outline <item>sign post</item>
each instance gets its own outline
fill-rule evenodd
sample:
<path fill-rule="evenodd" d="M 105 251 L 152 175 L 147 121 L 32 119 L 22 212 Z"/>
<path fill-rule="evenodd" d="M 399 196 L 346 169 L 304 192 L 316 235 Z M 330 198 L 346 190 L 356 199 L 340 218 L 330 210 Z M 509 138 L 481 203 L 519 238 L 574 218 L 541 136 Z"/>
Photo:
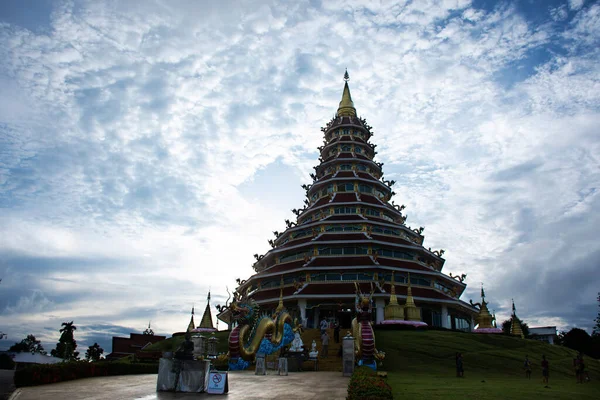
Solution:
<path fill-rule="evenodd" d="M 228 372 L 223 372 L 215 371 L 209 373 L 208 382 L 208 386 L 207 393 L 212 394 L 223 394 L 228 392 Z"/>

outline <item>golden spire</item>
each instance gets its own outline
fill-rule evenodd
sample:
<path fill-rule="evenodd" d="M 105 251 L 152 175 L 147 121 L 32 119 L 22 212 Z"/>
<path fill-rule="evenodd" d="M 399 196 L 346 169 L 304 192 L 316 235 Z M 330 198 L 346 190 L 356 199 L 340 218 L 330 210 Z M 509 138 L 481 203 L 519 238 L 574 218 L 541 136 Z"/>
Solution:
<path fill-rule="evenodd" d="M 406 307 L 416 307 L 414 300 L 412 296 L 411 284 L 410 277 L 410 273 L 408 273 L 408 285 L 407 292 Z"/>
<path fill-rule="evenodd" d="M 208 293 L 207 300 L 207 304 L 200 324 L 197 328 L 214 329 L 213 325 L 211 312 L 210 309 L 210 290 Z"/>
<path fill-rule="evenodd" d="M 391 283 L 391 290 L 390 301 L 390 305 L 395 304 L 393 305 L 398 304 L 396 295 L 395 288 L 394 272 L 392 272 Z"/>
<path fill-rule="evenodd" d="M 399 305 L 396 296 L 395 287 L 394 272 L 392 272 L 391 282 L 390 299 L 389 304 L 385 306 L 384 311 L 384 316 L 385 320 L 404 320 L 404 311 L 403 307 Z"/>
<path fill-rule="evenodd" d="M 520 321 L 516 314 L 516 310 L 514 302 L 514 298 L 512 301 L 512 320 L 511 324 L 510 333 L 512 335 L 519 336 L 524 339 L 524 335 L 522 330 Z"/>
<path fill-rule="evenodd" d="M 194 330 L 195 329 L 194 316 L 194 305 L 192 308 L 191 315 L 191 319 L 186 332 L 190 332 Z"/>
<path fill-rule="evenodd" d="M 420 308 L 416 307 L 412 294 L 411 286 L 410 273 L 408 273 L 408 281 L 407 296 L 406 303 L 405 307 L 406 319 L 412 321 L 421 321 Z"/>
<path fill-rule="evenodd" d="M 356 110 L 353 103 L 351 96 L 350 91 L 348 84 L 349 76 L 346 69 L 344 76 L 345 83 L 343 93 L 336 116 L 340 117 L 343 116 L 356 116 Z"/>
<path fill-rule="evenodd" d="M 279 313 L 284 310 L 283 299 L 283 286 L 284 284 L 283 275 L 281 275 L 280 286 L 280 297 L 278 305 L 275 311 L 275 313 Z"/>
<path fill-rule="evenodd" d="M 489 312 L 487 307 L 487 303 L 485 300 L 485 295 L 482 283 L 481 290 L 481 304 L 479 312 L 477 318 L 476 316 L 476 321 L 479 329 L 488 329 L 493 328 L 493 316 Z"/>

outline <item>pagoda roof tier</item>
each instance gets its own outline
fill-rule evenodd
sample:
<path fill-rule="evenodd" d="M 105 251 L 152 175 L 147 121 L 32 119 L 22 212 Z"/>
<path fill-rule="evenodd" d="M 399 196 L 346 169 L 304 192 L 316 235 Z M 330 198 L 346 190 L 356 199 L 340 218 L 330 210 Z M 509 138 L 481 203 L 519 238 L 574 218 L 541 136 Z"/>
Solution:
<path fill-rule="evenodd" d="M 321 233 L 312 241 L 316 242 L 331 241 L 348 241 L 367 240 L 370 238 L 366 234 L 366 232 L 356 232 L 358 233 L 344 232 L 329 233 Z"/>
<path fill-rule="evenodd" d="M 349 202 L 356 202 L 359 200 L 358 199 L 355 192 L 347 193 L 336 192 L 332 198 L 330 203 Z"/>
<path fill-rule="evenodd" d="M 290 296 L 295 293 L 297 289 L 293 286 L 285 286 L 282 288 L 278 287 L 276 288 L 272 288 L 264 290 L 256 290 L 256 292 L 252 294 L 252 298 L 257 301 L 266 299 L 275 298 L 279 299 L 282 292 L 284 297 Z"/>
<path fill-rule="evenodd" d="M 356 295 L 356 289 L 355 282 L 309 282 L 309 283 L 297 289 L 295 286 L 283 287 L 283 300 L 294 300 L 302 298 L 335 298 L 353 300 Z M 411 285 L 412 296 L 416 302 L 451 303 L 458 304 L 472 312 L 477 312 L 477 309 L 458 299 L 442 292 L 432 287 L 419 287 Z M 390 294 L 390 285 L 387 283 L 381 287 L 370 282 L 357 282 L 362 293 L 369 293 L 373 289 L 374 291 L 373 298 L 388 298 Z M 258 290 L 251 296 L 259 303 L 265 303 L 276 302 L 280 299 L 281 290 L 279 287 L 265 290 Z M 408 286 L 395 284 L 395 290 L 398 300 L 406 299 L 408 291 Z"/>
<path fill-rule="evenodd" d="M 386 204 L 376 197 L 368 194 L 361 193 L 360 196 L 361 200 L 360 201 L 364 203 L 372 204 L 386 207 L 387 208 L 398 213 L 398 211 L 390 207 Z"/>
<path fill-rule="evenodd" d="M 333 138 L 322 147 L 322 151 L 326 151 L 331 147 L 335 145 L 348 144 L 363 144 L 372 147 L 365 139 L 358 137 L 354 137 L 350 135 L 344 135 L 338 136 Z"/>
<path fill-rule="evenodd" d="M 336 178 L 351 178 L 349 177 L 355 178 L 356 176 L 354 172 L 352 171 L 337 171 L 337 173 L 333 176 Z"/>
<path fill-rule="evenodd" d="M 327 125 L 324 130 L 325 136 L 327 136 L 332 130 L 346 127 L 351 128 L 355 128 L 357 127 L 362 128 L 363 131 L 368 134 L 369 138 L 371 135 L 370 130 L 365 126 L 364 121 L 357 117 L 348 117 L 346 116 L 340 117 L 339 116 L 332 119 Z"/>
<path fill-rule="evenodd" d="M 414 245 L 415 243 L 407 239 L 402 238 L 400 237 L 388 235 L 381 235 L 370 233 L 370 237 L 374 240 L 385 242 L 391 242 L 397 244 L 399 244 Z"/>
<path fill-rule="evenodd" d="M 375 266 L 376 264 L 371 256 L 366 255 L 362 256 L 352 257 L 320 256 L 314 257 L 308 264 L 307 262 L 307 267 L 336 266 L 347 266 L 351 265 L 360 266 Z"/>
<path fill-rule="evenodd" d="M 364 223 L 365 219 L 362 215 L 356 214 L 348 214 L 344 215 L 332 215 L 325 218 L 324 220 L 329 221 L 342 221 L 353 222 L 360 221 Z"/>
<path fill-rule="evenodd" d="M 352 157 L 351 153 L 339 153 L 338 157 L 328 160 L 324 161 L 317 167 L 317 171 L 328 166 L 328 164 L 332 163 L 337 162 L 341 163 L 346 162 L 350 163 L 358 161 L 364 162 L 374 167 L 380 172 L 381 168 L 376 162 L 368 159 L 366 160 L 358 160 L 354 157 Z M 350 155 L 347 157 L 341 157 L 341 154 L 345 154 Z"/>

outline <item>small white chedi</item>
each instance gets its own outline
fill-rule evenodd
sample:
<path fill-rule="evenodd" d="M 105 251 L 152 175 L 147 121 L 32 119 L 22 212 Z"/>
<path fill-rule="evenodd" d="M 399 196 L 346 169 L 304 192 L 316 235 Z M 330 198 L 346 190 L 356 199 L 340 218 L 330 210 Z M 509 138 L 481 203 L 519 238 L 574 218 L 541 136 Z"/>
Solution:
<path fill-rule="evenodd" d="M 303 343 L 299 332 L 295 332 L 294 338 L 290 347 L 290 351 L 295 352 L 302 352 L 304 349 Z"/>
<path fill-rule="evenodd" d="M 317 358 L 319 352 L 317 350 L 317 345 L 315 340 L 313 340 L 312 343 L 311 347 L 311 351 L 309 353 L 309 357 L 312 358 Z"/>

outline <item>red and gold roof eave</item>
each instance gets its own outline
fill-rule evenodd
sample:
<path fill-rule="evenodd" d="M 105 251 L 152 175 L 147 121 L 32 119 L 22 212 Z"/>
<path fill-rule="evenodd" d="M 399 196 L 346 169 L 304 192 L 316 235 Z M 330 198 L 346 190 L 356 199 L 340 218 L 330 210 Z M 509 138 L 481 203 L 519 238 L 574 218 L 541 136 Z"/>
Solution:
<path fill-rule="evenodd" d="M 317 256 L 311 257 L 308 261 L 304 260 L 295 260 L 287 263 L 277 264 L 267 269 L 253 275 L 241 286 L 246 288 L 250 285 L 254 285 L 259 280 L 271 277 L 294 273 L 304 273 L 348 270 L 353 272 L 368 271 L 383 271 L 412 272 L 416 274 L 429 276 L 436 279 L 441 279 L 443 283 L 453 288 L 459 297 L 464 291 L 467 285 L 450 277 L 439 270 L 434 269 L 416 260 L 404 260 L 378 256 L 376 263 L 371 255 L 362 255 L 360 256 Z"/>
<path fill-rule="evenodd" d="M 312 229 L 325 224 L 329 225 L 334 224 L 344 225 L 345 224 L 364 224 L 368 223 L 375 224 L 378 226 L 401 230 L 410 237 L 418 238 L 416 241 L 421 247 L 424 240 L 424 236 L 404 225 L 397 223 L 393 223 L 387 220 L 379 218 L 377 219 L 373 219 L 357 214 L 355 215 L 336 215 L 328 216 L 322 219 L 304 224 L 294 226 L 285 230 L 274 242 L 277 247 L 271 250 L 279 249 L 281 241 L 290 234 L 298 230 Z M 434 257 L 438 257 L 432 253 L 431 253 Z M 324 205 L 324 207 L 330 205 L 328 204 Z M 290 244 L 293 240 L 289 242 Z"/>
<path fill-rule="evenodd" d="M 290 300 L 318 298 L 333 298 L 346 299 L 351 302 L 355 299 L 355 283 L 342 281 L 338 282 L 332 282 L 320 281 L 318 282 L 310 282 L 306 285 L 300 286 L 288 285 L 283 287 L 283 300 Z M 453 297 L 432 287 L 421 287 L 413 285 L 411 288 L 413 297 L 416 302 L 434 303 L 445 302 L 460 306 L 471 313 L 477 314 L 479 310 L 460 299 L 460 295 Z M 256 290 L 250 296 L 260 304 L 264 304 L 275 303 L 279 301 L 281 292 L 279 288 L 270 288 L 262 290 Z M 382 287 L 373 285 L 374 292 L 372 297 L 388 299 L 390 292 L 390 283 L 385 283 Z M 395 288 L 396 296 L 400 299 L 405 299 L 407 295 L 408 284 L 395 284 Z M 361 291 L 367 293 L 371 291 L 371 282 L 357 282 Z"/>

